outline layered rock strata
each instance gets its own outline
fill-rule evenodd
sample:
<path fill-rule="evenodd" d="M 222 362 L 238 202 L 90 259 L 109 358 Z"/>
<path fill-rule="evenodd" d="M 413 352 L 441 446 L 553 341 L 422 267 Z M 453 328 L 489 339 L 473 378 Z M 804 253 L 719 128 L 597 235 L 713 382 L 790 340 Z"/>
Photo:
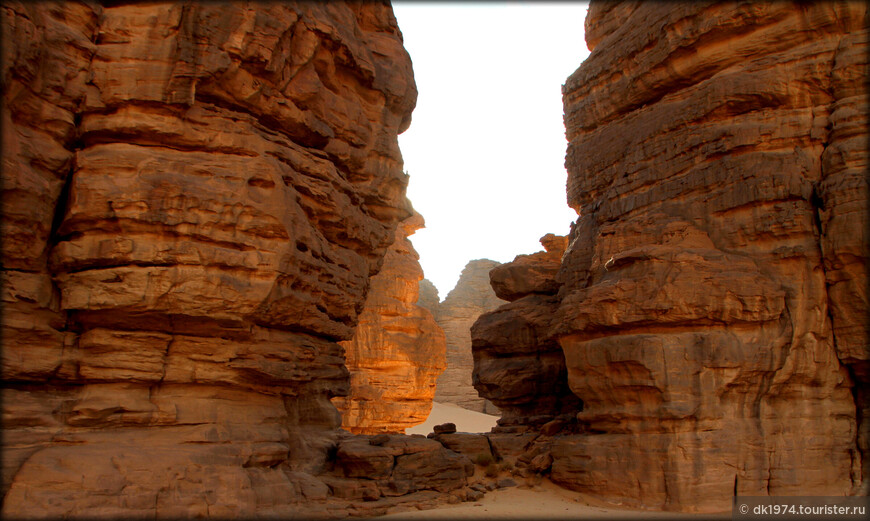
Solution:
<path fill-rule="evenodd" d="M 579 214 L 561 268 L 558 340 L 566 356 L 570 388 L 585 404 L 577 419 L 590 434 L 564 438 L 553 449 L 552 479 L 569 487 L 634 506 L 661 509 L 710 511 L 731 509 L 731 495 L 840 495 L 866 491 L 867 475 L 867 157 L 867 5 L 858 2 L 820 3 L 685 2 L 681 3 L 593 2 L 586 23 L 586 39 L 593 52 L 563 87 L 567 136 L 568 202 Z"/>
<path fill-rule="evenodd" d="M 479 395 L 472 382 L 472 371 L 474 364 L 471 347 L 471 327 L 481 314 L 493 310 L 504 303 L 493 291 L 489 283 L 489 271 L 501 264 L 487 259 L 471 260 L 463 270 L 455 287 L 439 305 L 435 314 L 437 322 L 444 332 L 447 344 L 447 369 L 438 377 L 435 398 L 438 403 L 453 403 L 473 411 L 491 414 L 498 414 L 497 408 L 490 402 Z"/>
<path fill-rule="evenodd" d="M 548 234 L 540 239 L 545 250 L 534 254 L 517 256 L 514 261 L 493 268 L 490 272 L 490 282 L 496 296 L 510 302 L 480 316 L 471 329 L 473 358 L 473 385 L 480 395 L 492 401 L 501 412 L 496 431 L 515 430 L 519 427 L 539 427 L 557 418 L 570 422 L 582 407 L 582 402 L 571 391 L 568 385 L 565 357 L 557 340 L 551 333 L 559 305 L 557 294 L 560 286 L 556 279 L 567 244 L 567 237 Z"/>
<path fill-rule="evenodd" d="M 388 250 L 381 270 L 371 281 L 371 286 L 352 341 L 340 343 L 346 349 L 346 364 L 350 372 L 350 391 L 348 396 L 332 399 L 342 415 L 342 427 L 350 432 L 370 434 L 385 432 L 404 433 L 404 429 L 424 422 L 431 411 L 437 378 L 445 368 L 445 336 L 430 312 L 422 306 L 416 304 L 423 272 L 418 261 L 419 257 L 408 237 L 423 226 L 423 219 L 417 213 L 401 223 L 396 232 L 396 240 Z"/>
<path fill-rule="evenodd" d="M 374 3 L 177 3 L 3 2 L 2 111 L 2 237 L 3 517 L 172 517 L 337 516 L 367 512 L 361 500 L 344 498 L 320 479 L 348 466 L 338 413 L 329 399 L 348 394 L 349 378 L 340 342 L 351 339 L 372 276 L 378 272 L 398 222 L 411 215 L 396 135 L 408 126 L 417 95 L 410 62 L 389 5 Z M 422 502 L 464 485 L 463 463 L 425 466 L 416 461 L 431 457 L 457 460 L 435 443 L 390 449 L 392 485 L 365 486 L 367 505 L 403 502 L 402 491 Z"/>

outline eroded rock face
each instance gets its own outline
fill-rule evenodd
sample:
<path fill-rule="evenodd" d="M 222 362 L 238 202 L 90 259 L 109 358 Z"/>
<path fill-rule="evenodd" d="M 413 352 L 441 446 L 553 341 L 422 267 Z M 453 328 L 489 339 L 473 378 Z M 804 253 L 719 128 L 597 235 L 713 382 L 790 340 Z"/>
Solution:
<path fill-rule="evenodd" d="M 472 371 L 474 364 L 471 348 L 471 327 L 480 315 L 496 308 L 505 302 L 496 296 L 489 284 L 489 271 L 501 264 L 487 259 L 471 260 L 464 268 L 456 285 L 438 307 L 436 319 L 445 333 L 447 345 L 447 369 L 438 377 L 435 400 L 440 403 L 453 403 L 470 410 L 492 414 L 498 414 L 497 409 L 485 399 L 480 397 L 472 382 Z"/>
<path fill-rule="evenodd" d="M 709 511 L 729 509 L 733 492 L 743 495 L 839 495 L 857 492 L 867 477 L 867 178 L 867 15 L 864 3 L 671 3 L 593 2 L 586 24 L 590 56 L 564 86 L 569 204 L 579 212 L 562 265 L 558 339 L 565 353 L 571 390 L 585 402 L 578 419 L 592 434 L 563 438 L 553 449 L 552 479 L 573 488 L 641 507 Z"/>
<path fill-rule="evenodd" d="M 512 302 L 530 294 L 554 295 L 559 292 L 560 284 L 557 280 L 557 275 L 561 265 L 561 259 L 567 247 L 567 237 L 548 234 L 539 239 L 545 250 L 529 255 L 519 255 L 511 262 L 493 268 L 490 272 L 490 283 L 494 291 L 499 298 L 506 301 Z"/>
<path fill-rule="evenodd" d="M 408 237 L 423 226 L 423 218 L 416 214 L 401 223 L 396 232 L 396 240 L 388 249 L 381 271 L 373 278 L 363 311 L 360 315 L 359 324 L 351 341 L 340 343 L 346 350 L 346 363 L 351 375 L 351 388 L 347 397 L 338 397 L 333 400 L 342 415 L 342 427 L 351 432 L 370 434 L 382 432 L 403 433 L 404 429 L 424 422 L 431 411 L 437 378 L 446 366 L 444 334 L 428 310 L 416 304 L 419 292 L 418 285 L 423 275 L 418 256 Z"/>
<path fill-rule="evenodd" d="M 440 305 L 440 299 L 437 288 L 432 282 L 425 278 L 419 282 L 419 294 L 417 302 L 417 305 L 429 310 L 433 316 L 437 318 L 438 309 Z"/>
<path fill-rule="evenodd" d="M 496 295 L 511 302 L 480 316 L 471 329 L 473 357 L 473 383 L 480 396 L 492 401 L 501 411 L 498 430 L 513 429 L 518 426 L 538 427 L 560 416 L 571 420 L 582 407 L 582 402 L 571 391 L 568 385 L 565 358 L 558 342 L 551 333 L 559 305 L 557 276 L 568 238 L 549 234 L 540 239 L 546 250 L 534 254 L 517 256 L 514 261 L 496 267 L 490 271 L 491 285 Z"/>
<path fill-rule="evenodd" d="M 473 464 L 466 456 L 447 449 L 438 442 L 419 436 L 391 436 L 382 441 L 363 437 L 349 438 L 338 443 L 334 474 L 347 478 L 360 478 L 364 484 L 376 487 L 382 496 L 398 496 L 426 489 L 447 492 L 460 488 L 467 483 L 466 478 L 474 473 Z"/>
<path fill-rule="evenodd" d="M 410 63 L 389 5 L 369 3 L 139 3 L 5 2 L 3 6 L 3 436 L 3 516 L 239 516 L 300 514 L 327 515 L 327 487 L 312 478 L 328 466 L 340 419 L 329 398 L 348 393 L 349 381 L 339 340 L 350 340 L 372 275 L 377 274 L 398 222 L 410 215 L 396 134 L 408 126 L 417 95 Z"/>

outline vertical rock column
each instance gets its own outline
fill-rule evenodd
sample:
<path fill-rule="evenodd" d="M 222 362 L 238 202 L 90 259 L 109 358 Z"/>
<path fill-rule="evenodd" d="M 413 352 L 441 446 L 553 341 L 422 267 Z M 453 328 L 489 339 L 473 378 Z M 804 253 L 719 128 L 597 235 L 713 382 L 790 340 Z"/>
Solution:
<path fill-rule="evenodd" d="M 371 286 L 352 341 L 340 343 L 345 349 L 351 380 L 350 393 L 345 397 L 338 397 L 333 400 L 342 415 L 342 427 L 354 433 L 404 433 L 404 429 L 424 422 L 431 410 L 436 380 L 446 366 L 444 334 L 427 308 L 417 305 L 419 286 L 423 273 L 418 261 L 419 257 L 408 238 L 423 225 L 423 219 L 418 213 L 401 223 L 396 232 L 396 241 L 388 249 L 382 269 L 371 281 Z"/>
<path fill-rule="evenodd" d="M 351 339 L 372 276 L 378 272 L 398 222 L 410 215 L 396 134 L 408 127 L 416 96 L 411 64 L 389 5 L 369 3 L 182 3 L 4 2 L 3 7 L 3 449 L 4 517 L 219 517 L 298 514 L 326 497 L 326 485 L 312 486 L 310 476 L 323 470 L 341 419 L 329 398 L 347 394 L 350 378 L 338 342 Z"/>
<path fill-rule="evenodd" d="M 866 317 L 867 206 L 866 151 L 867 96 L 859 78 L 866 78 L 866 5 L 862 3 L 786 3 L 707 2 L 675 3 L 593 2 L 586 23 L 586 39 L 593 52 L 563 87 L 567 138 L 568 202 L 579 214 L 562 267 L 558 339 L 565 352 L 571 389 L 585 404 L 578 418 L 592 434 L 566 439 L 554 450 L 553 479 L 573 488 L 639 507 L 707 511 L 730 509 L 732 495 L 844 495 L 860 490 L 866 434 L 858 434 L 859 409 L 866 407 L 866 324 L 856 317 Z"/>

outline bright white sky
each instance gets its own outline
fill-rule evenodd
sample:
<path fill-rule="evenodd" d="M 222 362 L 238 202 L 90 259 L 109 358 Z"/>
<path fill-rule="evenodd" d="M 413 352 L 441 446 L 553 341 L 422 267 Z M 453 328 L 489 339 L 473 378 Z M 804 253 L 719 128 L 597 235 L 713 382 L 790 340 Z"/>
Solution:
<path fill-rule="evenodd" d="M 583 37 L 587 3 L 489 2 L 478 3 L 393 1 L 394 11 L 413 63 L 419 97 L 410 129 L 398 137 L 410 180 L 408 196 L 427 224 L 411 238 L 427 278 L 435 284 L 442 300 L 453 287 L 468 260 L 486 258 L 505 263 L 517 256 L 542 250 L 538 239 L 549 232 L 565 236 L 576 215 L 566 204 L 564 159 L 567 145 L 562 118 L 561 85 L 589 54 Z"/>

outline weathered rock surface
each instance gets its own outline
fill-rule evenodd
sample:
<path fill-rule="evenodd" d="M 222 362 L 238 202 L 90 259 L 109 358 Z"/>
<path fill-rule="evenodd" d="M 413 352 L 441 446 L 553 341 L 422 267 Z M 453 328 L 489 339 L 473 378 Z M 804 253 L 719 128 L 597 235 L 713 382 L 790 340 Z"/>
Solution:
<path fill-rule="evenodd" d="M 529 255 L 519 255 L 512 262 L 500 265 L 490 271 L 490 283 L 497 297 L 503 300 L 511 302 L 532 294 L 554 295 L 558 292 L 560 285 L 556 278 L 561 265 L 561 259 L 567 247 L 567 237 L 548 234 L 539 239 L 545 250 Z"/>
<path fill-rule="evenodd" d="M 418 435 L 414 436 L 391 436 L 384 444 L 374 445 L 366 437 L 359 436 L 338 441 L 334 473 L 345 478 L 359 478 L 363 480 L 363 487 L 374 485 L 382 496 L 398 496 L 426 489 L 447 492 L 467 485 L 466 477 L 473 475 L 473 465 L 467 457 L 447 449 L 436 441 Z"/>
<path fill-rule="evenodd" d="M 472 371 L 474 363 L 471 348 L 471 327 L 480 315 L 496 308 L 505 302 L 496 296 L 489 284 L 489 271 L 501 264 L 487 259 L 471 260 L 464 268 L 456 285 L 438 307 L 436 318 L 446 337 L 447 347 L 447 369 L 438 377 L 435 400 L 440 403 L 453 403 L 470 410 L 492 414 L 498 414 L 497 410 L 492 404 L 479 396 L 472 383 Z"/>
<path fill-rule="evenodd" d="M 396 135 L 408 126 L 416 95 L 410 61 L 389 5 L 372 3 L 172 3 L 3 2 L 2 91 L 2 237 L 3 517 L 172 517 L 339 516 L 377 512 L 357 501 L 371 499 L 372 489 L 361 484 L 355 500 L 340 498 L 319 476 L 329 476 L 340 439 L 340 417 L 329 399 L 347 394 L 350 384 L 340 342 L 351 338 L 368 289 L 400 222 L 411 214 Z M 460 463 L 438 452 L 444 466 L 421 464 L 410 454 L 390 474 L 412 493 L 378 504 L 385 508 L 405 501 L 432 502 L 441 494 L 421 481 L 444 482 L 437 490 L 453 488 Z"/>
<path fill-rule="evenodd" d="M 486 434 L 451 432 L 453 433 L 441 433 L 433 432 L 427 436 L 437 441 L 450 450 L 464 455 L 473 461 L 479 456 L 493 458 L 492 451 Z"/>
<path fill-rule="evenodd" d="M 593 2 L 585 25 L 591 55 L 568 80 L 563 91 L 567 136 L 568 202 L 580 215 L 561 266 L 558 340 L 565 353 L 571 390 L 585 402 L 578 419 L 589 434 L 564 437 L 553 446 L 552 479 L 569 487 L 634 506 L 659 509 L 713 511 L 730 509 L 732 495 L 846 495 L 867 489 L 867 211 L 867 6 L 862 3 L 673 3 Z"/>
<path fill-rule="evenodd" d="M 436 319 L 440 303 L 440 298 L 437 289 L 432 282 L 425 278 L 419 282 L 419 291 L 417 305 L 429 310 Z"/>
<path fill-rule="evenodd" d="M 404 429 L 424 422 L 431 411 L 437 377 L 445 368 L 445 336 L 429 311 L 416 303 L 418 299 L 418 285 L 423 275 L 418 256 L 408 237 L 424 225 L 418 213 L 401 223 L 396 232 L 396 240 L 388 250 L 381 270 L 373 279 L 353 340 L 340 343 L 345 348 L 351 384 L 348 396 L 332 399 L 342 415 L 342 427 L 351 432 L 370 434 L 381 432 L 404 433 Z"/>
<path fill-rule="evenodd" d="M 570 419 L 582 408 L 582 403 L 569 388 L 564 354 L 557 340 L 551 333 L 559 305 L 557 294 L 560 285 L 556 279 L 568 238 L 548 234 L 540 240 L 546 250 L 534 254 L 517 256 L 513 262 L 500 265 L 490 272 L 491 285 L 496 295 L 511 302 L 480 316 L 471 329 L 473 357 L 473 385 L 480 395 L 491 401 L 502 411 L 497 428 L 523 425 L 539 427 L 559 416 Z"/>

